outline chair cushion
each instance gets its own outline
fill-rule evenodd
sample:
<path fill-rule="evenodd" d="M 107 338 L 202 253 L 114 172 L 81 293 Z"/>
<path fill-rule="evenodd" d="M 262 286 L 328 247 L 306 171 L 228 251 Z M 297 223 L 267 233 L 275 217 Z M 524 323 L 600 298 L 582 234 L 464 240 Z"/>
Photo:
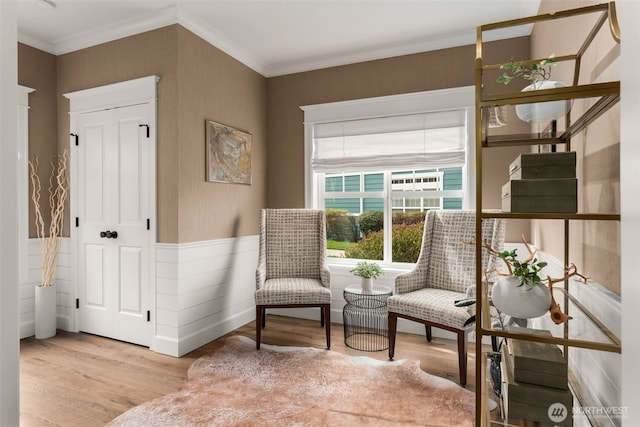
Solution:
<path fill-rule="evenodd" d="M 266 280 L 264 286 L 255 292 L 255 297 L 256 305 L 276 305 L 299 304 L 330 304 L 331 300 L 331 293 L 330 289 L 323 287 L 320 280 L 303 278 L 279 278 Z"/>
<path fill-rule="evenodd" d="M 466 307 L 456 307 L 453 303 L 457 300 L 464 299 L 466 295 L 462 293 L 438 289 L 427 288 L 403 294 L 395 295 L 388 298 L 388 311 L 397 313 L 459 329 L 465 329 L 464 324 L 472 315 Z M 465 328 L 471 328 L 472 324 Z"/>

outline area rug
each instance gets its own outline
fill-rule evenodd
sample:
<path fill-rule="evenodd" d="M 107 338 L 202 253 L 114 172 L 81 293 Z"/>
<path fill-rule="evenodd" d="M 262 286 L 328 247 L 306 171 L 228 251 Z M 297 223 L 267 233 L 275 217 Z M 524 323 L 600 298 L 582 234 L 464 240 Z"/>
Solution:
<path fill-rule="evenodd" d="M 257 351 L 253 340 L 240 336 L 230 336 L 222 348 L 195 361 L 188 370 L 188 382 L 178 391 L 135 407 L 117 417 L 108 426 L 347 426 L 473 426 L 475 417 L 475 394 L 448 380 L 425 373 L 420 369 L 419 361 L 380 361 L 367 357 L 350 356 L 321 349 L 264 345 Z"/>

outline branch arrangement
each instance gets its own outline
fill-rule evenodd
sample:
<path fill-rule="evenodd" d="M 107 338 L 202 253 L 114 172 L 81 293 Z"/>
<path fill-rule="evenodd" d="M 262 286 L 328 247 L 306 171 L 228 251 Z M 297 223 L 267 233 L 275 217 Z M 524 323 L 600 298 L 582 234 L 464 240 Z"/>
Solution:
<path fill-rule="evenodd" d="M 490 246 L 485 239 L 481 245 L 482 247 L 488 250 L 490 254 L 498 257 L 503 260 L 508 270 L 508 274 L 495 269 L 485 272 L 485 274 L 494 273 L 504 276 L 514 275 L 521 278 L 521 285 L 526 284 L 533 287 L 540 283 L 546 281 L 551 295 L 551 303 L 549 309 L 551 319 L 556 324 L 561 324 L 573 318 L 563 312 L 553 295 L 553 284 L 567 280 L 571 277 L 578 276 L 584 284 L 589 278 L 577 271 L 577 267 L 573 264 L 565 268 L 565 276 L 558 278 L 553 278 L 547 275 L 547 279 L 541 279 L 538 275 L 541 269 L 548 264 L 545 262 L 537 262 L 535 255 L 536 251 L 531 248 L 523 234 L 521 238 L 529 254 L 528 258 L 521 262 L 515 258 L 515 250 L 510 252 L 506 251 L 501 252 Z M 473 240 L 464 243 L 474 244 Z"/>
<path fill-rule="evenodd" d="M 68 196 L 69 180 L 67 171 L 68 167 L 68 153 L 66 149 L 62 155 L 52 156 L 51 161 L 52 172 L 49 181 L 49 195 L 48 199 L 51 216 L 48 233 L 45 233 L 46 229 L 40 203 L 41 193 L 41 184 L 38 169 L 39 162 L 37 156 L 33 161 L 29 161 L 30 175 L 32 186 L 32 200 L 34 204 L 35 220 L 37 235 L 40 245 L 42 273 L 41 286 L 50 286 L 55 275 L 60 248 L 63 225 L 65 204 Z"/>

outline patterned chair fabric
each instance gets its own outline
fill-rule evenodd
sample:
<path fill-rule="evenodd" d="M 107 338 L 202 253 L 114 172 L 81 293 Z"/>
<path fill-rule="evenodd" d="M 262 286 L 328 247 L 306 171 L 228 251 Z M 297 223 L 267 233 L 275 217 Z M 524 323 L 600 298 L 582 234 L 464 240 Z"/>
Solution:
<path fill-rule="evenodd" d="M 330 274 L 326 261 L 326 231 L 324 211 L 305 209 L 262 209 L 261 214 L 259 257 L 256 273 L 256 286 L 255 297 L 257 322 L 264 324 L 264 309 L 270 307 L 284 308 L 289 307 L 323 307 L 321 324 L 328 313 L 331 301 Z M 260 344 L 260 327 L 257 323 L 257 349 Z M 329 334 L 326 341 L 329 348 Z"/>
<path fill-rule="evenodd" d="M 396 318 L 400 317 L 423 323 L 426 325 L 427 340 L 431 341 L 431 326 L 442 328 L 458 334 L 458 341 L 461 384 L 466 384 L 466 334 L 472 327 L 472 323 L 466 326 L 463 324 L 474 314 L 466 307 L 455 307 L 454 302 L 474 293 L 476 282 L 476 262 L 475 245 L 464 243 L 475 240 L 476 224 L 475 211 L 442 211 L 430 210 L 426 215 L 421 251 L 415 266 L 411 271 L 397 276 L 395 280 L 395 294 L 388 299 L 390 345 L 389 356 L 393 358 L 395 340 Z M 483 219 L 482 226 L 482 236 L 491 247 L 502 250 L 506 223 L 504 219 Z M 491 255 L 485 250 L 482 255 L 482 266 L 483 272 L 497 267 L 498 258 Z"/>

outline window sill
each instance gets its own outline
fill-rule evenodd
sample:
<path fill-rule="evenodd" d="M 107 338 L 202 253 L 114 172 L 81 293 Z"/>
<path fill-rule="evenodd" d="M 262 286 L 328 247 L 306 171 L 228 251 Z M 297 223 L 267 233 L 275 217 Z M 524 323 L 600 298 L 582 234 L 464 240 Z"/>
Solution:
<path fill-rule="evenodd" d="M 356 267 L 357 263 L 363 261 L 359 259 L 341 258 L 333 258 L 329 257 L 327 260 L 327 264 L 332 271 L 340 272 L 344 271 L 350 273 L 350 270 Z M 414 268 L 415 264 L 413 263 L 383 263 L 383 262 L 373 260 L 380 265 L 385 273 L 393 276 L 410 271 Z"/>

